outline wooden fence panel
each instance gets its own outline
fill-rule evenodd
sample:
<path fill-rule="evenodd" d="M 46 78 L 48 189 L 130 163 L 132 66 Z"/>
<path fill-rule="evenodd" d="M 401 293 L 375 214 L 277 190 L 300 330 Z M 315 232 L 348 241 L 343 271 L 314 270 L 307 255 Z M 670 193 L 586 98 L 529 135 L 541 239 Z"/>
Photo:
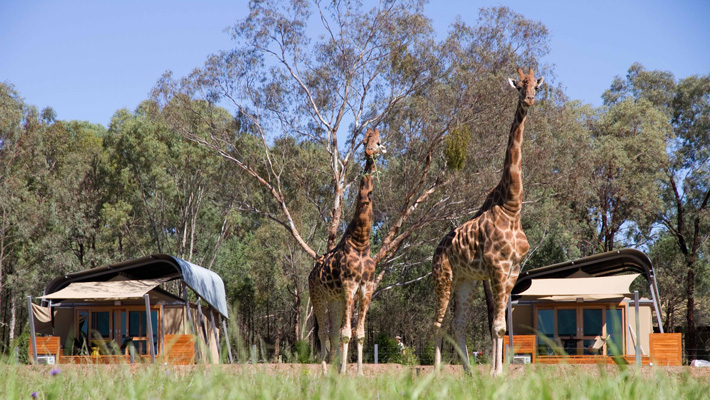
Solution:
<path fill-rule="evenodd" d="M 194 363 L 195 359 L 195 335 L 164 335 L 164 341 L 166 350 L 165 353 L 166 362 L 170 364 L 179 365 L 190 365 Z"/>
<path fill-rule="evenodd" d="M 681 333 L 653 333 L 649 335 L 650 343 L 650 354 L 655 366 L 656 365 L 665 366 L 678 366 L 682 365 L 682 337 Z"/>

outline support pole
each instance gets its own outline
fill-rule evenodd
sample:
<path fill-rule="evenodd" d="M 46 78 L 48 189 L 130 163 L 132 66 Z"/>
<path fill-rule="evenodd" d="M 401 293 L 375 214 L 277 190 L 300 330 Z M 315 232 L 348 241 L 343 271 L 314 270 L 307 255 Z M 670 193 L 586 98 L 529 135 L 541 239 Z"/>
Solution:
<path fill-rule="evenodd" d="M 511 363 L 513 359 L 515 350 L 514 349 L 514 341 L 513 337 L 514 335 L 513 331 L 512 314 L 512 302 L 510 296 L 509 297 L 507 307 L 508 320 L 509 344 L 508 354 L 506 356 L 507 363 Z"/>
<path fill-rule="evenodd" d="M 36 333 L 34 321 L 34 313 L 32 305 L 32 296 L 27 296 L 27 303 L 29 316 L 30 332 L 30 339 L 32 347 L 33 364 L 37 364 L 38 359 L 38 355 L 36 341 Z"/>
<path fill-rule="evenodd" d="M 151 364 L 155 364 L 155 353 L 156 355 L 155 346 L 153 340 L 153 331 L 150 304 L 149 294 L 146 293 L 144 296 L 145 301 L 146 313 L 146 320 L 148 341 L 150 354 Z"/>
<path fill-rule="evenodd" d="M 196 337 L 194 321 L 189 303 L 187 287 L 183 280 L 182 285 L 187 316 L 189 324 L 189 333 Z M 198 345 L 198 340 L 195 340 L 195 354 L 197 355 L 196 359 L 200 359 L 200 348 Z"/>
<path fill-rule="evenodd" d="M 652 296 L 653 304 L 656 313 L 656 317 L 659 328 L 660 333 L 664 333 L 664 328 L 661 319 L 661 314 L 660 301 L 658 297 L 658 292 L 655 281 L 655 276 L 651 275 L 650 287 L 650 291 Z"/>
<path fill-rule="evenodd" d="M 201 328 L 201 336 L 204 342 L 206 347 L 206 352 L 208 362 L 212 362 L 210 348 L 209 350 L 208 336 L 204 322 L 204 316 L 202 312 L 201 305 L 201 301 L 198 295 L 196 304 L 197 304 L 199 323 L 199 328 Z"/>
<path fill-rule="evenodd" d="M 219 362 L 221 362 L 221 348 L 214 317 L 214 310 L 210 309 L 211 327 L 213 331 L 215 342 L 217 349 L 218 352 Z"/>
<path fill-rule="evenodd" d="M 225 339 L 227 347 L 230 363 L 234 362 L 230 344 L 229 339 L 228 331 L 227 330 L 226 320 L 221 316 L 220 317 L 223 329 L 223 336 Z"/>
<path fill-rule="evenodd" d="M 635 289 L 634 294 L 634 307 L 636 314 L 636 351 L 635 349 L 636 357 L 636 366 L 639 367 L 641 366 L 641 322 L 639 319 L 639 291 Z"/>
<path fill-rule="evenodd" d="M 378 364 L 378 345 L 376 342 L 374 345 L 374 364 Z"/>

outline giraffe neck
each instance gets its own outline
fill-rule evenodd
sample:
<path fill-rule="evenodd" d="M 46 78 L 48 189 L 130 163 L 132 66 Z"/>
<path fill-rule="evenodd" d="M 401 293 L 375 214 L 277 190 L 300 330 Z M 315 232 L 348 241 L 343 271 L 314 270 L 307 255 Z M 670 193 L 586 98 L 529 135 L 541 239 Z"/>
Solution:
<path fill-rule="evenodd" d="M 372 222 L 372 205 L 373 179 L 372 174 L 375 169 L 375 164 L 374 159 L 368 157 L 361 178 L 357 196 L 355 210 L 352 221 L 349 224 L 343 238 L 343 242 L 347 241 L 353 246 L 359 249 L 369 248 L 370 244 L 370 237 Z"/>
<path fill-rule="evenodd" d="M 507 147 L 503 173 L 499 187 L 503 202 L 502 207 L 509 215 L 517 215 L 520 211 L 522 207 L 523 186 L 522 177 L 522 144 L 524 128 L 528 107 L 522 100 L 519 100 L 515 116 L 510 133 Z"/>

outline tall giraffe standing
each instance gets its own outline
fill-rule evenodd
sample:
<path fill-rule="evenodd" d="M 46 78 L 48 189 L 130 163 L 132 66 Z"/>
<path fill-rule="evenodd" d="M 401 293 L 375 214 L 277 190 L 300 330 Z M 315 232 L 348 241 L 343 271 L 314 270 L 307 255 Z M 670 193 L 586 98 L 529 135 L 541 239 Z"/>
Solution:
<path fill-rule="evenodd" d="M 353 218 L 337 246 L 319 258 L 308 279 L 310 296 L 319 326 L 319 337 L 321 345 L 321 360 L 325 369 L 326 347 L 326 340 L 330 335 L 330 346 L 331 362 L 335 357 L 336 342 L 342 346 L 340 373 L 346 372 L 348 348 L 351 334 L 351 317 L 357 293 L 360 307 L 356 332 L 358 355 L 357 367 L 358 374 L 362 375 L 362 353 L 365 334 L 364 326 L 366 314 L 375 288 L 375 264 L 370 253 L 370 235 L 372 223 L 372 206 L 373 178 L 372 174 L 375 170 L 375 156 L 380 152 L 384 153 L 385 149 L 381 144 L 378 130 L 369 129 L 363 142 L 365 149 L 365 166 L 362 174 Z"/>
<path fill-rule="evenodd" d="M 434 324 L 436 335 L 435 366 L 439 367 L 441 360 L 442 324 L 452 293 L 456 296 L 453 325 L 457 342 L 463 357 L 462 361 L 465 369 L 469 369 L 465 332 L 466 322 L 466 311 L 471 308 L 477 281 L 490 280 L 494 303 L 494 318 L 492 328 L 493 345 L 491 374 L 498 375 L 502 372 L 502 350 L 505 331 L 505 310 L 509 296 L 520 272 L 520 263 L 529 250 L 529 245 L 520 223 L 523 191 L 521 161 L 521 151 L 525 119 L 529 107 L 533 105 L 536 92 L 543 82 L 543 78 L 535 79 L 532 67 L 526 76 L 519 67 L 517 81 L 509 78 L 509 84 L 520 93 L 514 120 L 510 131 L 501 181 L 487 196 L 482 206 L 472 219 L 454 229 L 442 239 L 433 256 L 433 273 L 436 297 L 438 301 Z"/>

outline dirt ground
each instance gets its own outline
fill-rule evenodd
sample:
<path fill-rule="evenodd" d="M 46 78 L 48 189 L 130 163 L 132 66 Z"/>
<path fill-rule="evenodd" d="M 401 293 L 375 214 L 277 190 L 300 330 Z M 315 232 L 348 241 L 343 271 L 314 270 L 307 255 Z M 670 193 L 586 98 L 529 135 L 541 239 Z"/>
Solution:
<path fill-rule="evenodd" d="M 555 369 L 557 375 L 562 376 L 569 374 L 578 374 L 582 371 L 591 374 L 599 374 L 604 370 L 610 373 L 618 372 L 618 367 L 614 365 L 546 365 L 539 364 L 535 365 L 510 365 L 507 374 L 517 376 L 531 371 Z M 247 371 L 252 370 L 267 374 L 300 374 L 304 371 L 309 371 L 314 374 L 320 374 L 322 370 L 320 364 L 259 364 L 255 365 L 243 364 L 236 364 L 232 365 L 222 365 L 217 368 L 232 369 L 236 371 Z M 396 374 L 407 373 L 425 375 L 433 372 L 434 366 L 405 366 L 398 364 L 365 364 L 362 371 L 366 377 L 370 377 L 385 374 Z M 652 376 L 661 371 L 669 376 L 689 373 L 697 377 L 710 377 L 710 368 L 680 367 L 664 367 L 642 366 L 641 373 L 645 376 Z M 464 376 L 463 368 L 459 365 L 442 366 L 442 373 L 458 376 Z M 488 374 L 490 367 L 485 365 L 475 366 L 480 374 Z M 356 364 L 348 364 L 348 375 L 355 376 L 357 371 Z"/>
<path fill-rule="evenodd" d="M 322 368 L 320 364 L 293 364 L 261 363 L 256 365 L 246 364 L 235 364 L 196 366 L 169 366 L 174 371 L 187 373 L 197 368 L 218 368 L 224 370 L 231 370 L 236 373 L 254 371 L 262 374 L 296 376 L 303 374 L 305 371 L 316 376 L 322 374 Z M 534 371 L 543 371 L 553 369 L 557 376 L 578 375 L 582 372 L 597 375 L 604 371 L 613 374 L 618 371 L 618 367 L 614 365 L 550 365 L 536 364 L 534 365 L 510 365 L 505 373 L 513 377 Z M 385 374 L 392 374 L 396 375 L 406 373 L 418 375 L 425 375 L 434 371 L 433 366 L 405 366 L 398 364 L 365 364 L 363 368 L 365 377 L 372 377 Z M 660 372 L 670 376 L 688 373 L 696 377 L 710 378 L 710 368 L 700 368 L 683 366 L 677 367 L 649 366 L 643 366 L 640 371 L 644 376 L 651 377 Z M 93 365 L 59 365 L 57 366 L 28 366 L 28 372 L 33 370 L 46 372 L 49 367 L 65 369 L 75 369 L 79 370 L 87 368 L 95 370 L 97 366 Z M 447 365 L 442 367 L 442 373 L 457 376 L 465 376 L 461 365 Z M 130 365 L 132 372 L 139 373 L 141 369 L 149 366 L 144 364 Z M 357 369 L 356 364 L 349 364 L 347 375 L 356 376 Z M 484 365 L 474 367 L 481 374 L 489 374 L 489 366 Z M 120 365 L 104 365 L 105 369 L 120 368 Z M 633 365 L 628 367 L 634 369 Z"/>

